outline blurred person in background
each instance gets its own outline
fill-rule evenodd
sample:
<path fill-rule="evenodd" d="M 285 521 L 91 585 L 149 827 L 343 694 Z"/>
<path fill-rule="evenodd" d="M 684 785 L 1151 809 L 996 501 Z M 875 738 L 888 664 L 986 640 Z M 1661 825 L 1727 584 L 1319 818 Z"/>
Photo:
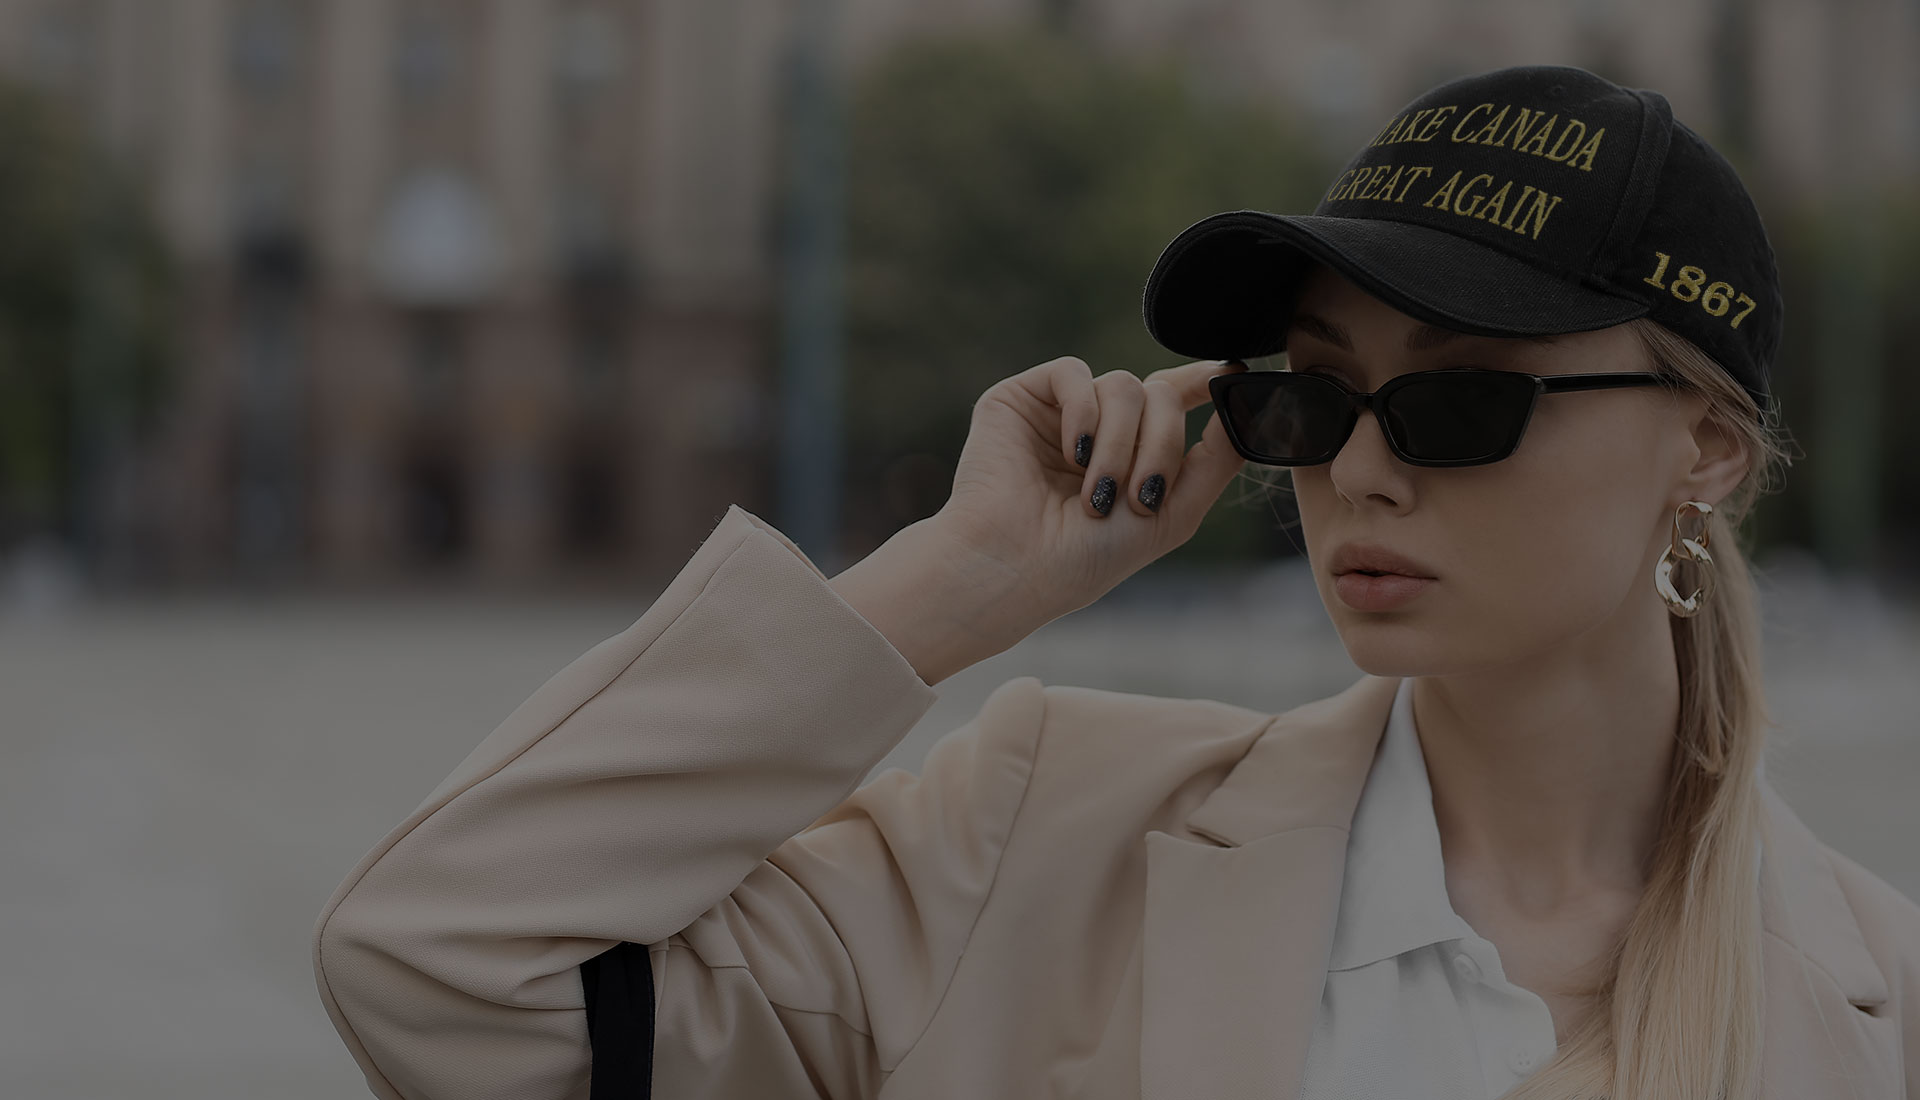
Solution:
<path fill-rule="evenodd" d="M 1158 341 L 1195 361 L 1140 377 L 1062 357 L 1009 376 L 980 396 L 947 505 L 829 578 L 780 531 L 735 505 L 646 613 L 546 682 L 349 873 L 314 927 L 314 967 L 325 1007 L 377 1096 L 388 1097 L 1185 1097 L 1893 1097 L 1920 1093 L 1920 907 L 1813 835 L 1764 779 L 1767 720 L 1755 592 L 1736 538 L 1785 456 L 1767 375 L 1783 331 L 1777 270 L 1759 214 L 1732 168 L 1652 91 L 1626 89 L 1578 68 L 1508 68 L 1436 86 L 1384 123 L 1307 216 L 1227 211 L 1180 232 L 1148 277 L 1145 321 Z M 859 784 L 936 700 L 933 685 L 1080 608 L 1187 539 L 1247 462 L 1290 470 L 1320 596 L 1362 678 L 1341 693 L 1271 715 L 1228 704 L 1008 681 L 912 775 L 896 768 Z M 1190 450 L 1183 415 L 1211 400 L 1215 412 Z M 1246 361 L 1285 352 L 1286 370 L 1248 370 Z"/>

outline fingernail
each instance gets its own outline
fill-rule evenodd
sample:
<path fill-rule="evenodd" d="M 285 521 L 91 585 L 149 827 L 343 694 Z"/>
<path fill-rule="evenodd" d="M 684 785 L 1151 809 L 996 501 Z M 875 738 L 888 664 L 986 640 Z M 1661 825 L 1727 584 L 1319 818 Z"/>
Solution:
<path fill-rule="evenodd" d="M 1156 473 L 1145 480 L 1141 487 L 1138 498 L 1140 502 L 1154 512 L 1159 510 L 1165 487 L 1165 479 L 1163 475 Z"/>
<path fill-rule="evenodd" d="M 1084 468 L 1089 464 L 1092 444 L 1091 434 L 1081 433 L 1077 439 L 1075 451 L 1075 461 Z"/>
<path fill-rule="evenodd" d="M 1091 498 L 1092 505 L 1101 516 L 1106 516 L 1111 510 L 1117 492 L 1117 481 L 1110 475 L 1103 475 L 1097 482 Z"/>

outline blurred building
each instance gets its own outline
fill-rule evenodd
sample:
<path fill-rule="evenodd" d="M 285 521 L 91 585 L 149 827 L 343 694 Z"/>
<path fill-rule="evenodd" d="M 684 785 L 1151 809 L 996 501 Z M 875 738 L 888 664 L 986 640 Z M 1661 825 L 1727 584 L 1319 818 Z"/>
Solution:
<path fill-rule="evenodd" d="M 758 505 L 767 430 L 772 299 L 768 276 L 778 25 L 738 19 L 739 2 L 696 0 L 0 0 L 0 66 L 67 99 L 139 175 L 182 262 L 191 316 L 183 384 L 164 437 L 129 467 L 111 504 L 114 546 L 141 556 L 125 570 L 187 579 L 252 574 L 363 578 L 453 570 L 502 579 L 608 568 L 622 574 L 678 565 L 732 499 Z"/>
<path fill-rule="evenodd" d="M 1911 0 L 1400 0 L 1199 0 L 1176 5 L 1150 0 L 1036 0 L 1080 33 L 1135 53 L 1183 55 L 1203 83 L 1226 95 L 1281 99 L 1316 120 L 1340 160 L 1353 154 L 1406 102 L 1439 82 L 1502 65 L 1583 65 L 1619 83 L 1662 91 L 1680 118 L 1739 161 L 1751 184 L 1771 184 L 1800 195 L 1909 181 L 1920 168 L 1920 5 Z"/>
<path fill-rule="evenodd" d="M 759 0 L 0 0 L 0 69 L 65 97 L 139 175 L 183 264 L 191 321 L 184 387 L 164 436 L 125 468 L 107 507 L 125 573 L 189 579 L 265 573 L 362 580 L 452 570 L 497 578 L 674 570 L 732 500 L 769 515 L 776 393 L 774 239 L 787 4 Z M 1107 49 L 1181 56 L 1210 93 L 1275 100 L 1310 117 L 1343 159 L 1409 97 L 1454 74 L 1521 62 L 1574 62 L 1668 94 L 1678 113 L 1785 188 L 1812 192 L 1911 178 L 1920 159 L 1920 8 L 1908 0 L 1566 0 L 1192 0 L 836 0 L 846 58 L 856 66 L 904 37 L 1045 21 Z"/>
<path fill-rule="evenodd" d="M 1655 88 L 1667 96 L 1679 118 L 1740 158 L 1749 174 L 1799 194 L 1910 181 L 1920 168 L 1920 4 L 1912 0 L 1226 0 L 953 0 L 841 0 L 849 15 L 846 31 L 855 61 L 884 50 L 900 37 L 996 23 L 1044 22 L 1108 50 L 1186 60 L 1192 80 L 1207 94 L 1274 102 L 1314 123 L 1339 161 L 1359 151 L 1403 104 L 1443 80 L 1509 64 L 1570 64 L 1588 67 L 1628 86 Z"/>

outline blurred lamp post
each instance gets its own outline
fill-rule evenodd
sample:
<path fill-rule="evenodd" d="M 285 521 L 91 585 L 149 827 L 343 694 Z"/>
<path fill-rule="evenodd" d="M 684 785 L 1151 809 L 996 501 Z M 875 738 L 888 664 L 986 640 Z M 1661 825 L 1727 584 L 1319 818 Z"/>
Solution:
<path fill-rule="evenodd" d="M 830 576 L 841 570 L 840 551 L 843 199 L 842 93 L 838 85 L 836 0 L 801 0 L 789 8 L 792 32 L 784 67 L 785 199 L 783 203 L 779 263 L 781 291 L 780 361 L 781 425 L 777 471 L 777 525 Z"/>
<path fill-rule="evenodd" d="M 1875 170 L 1837 169 L 1827 176 L 1823 225 L 1824 244 L 1815 323 L 1819 334 L 1815 437 L 1819 456 L 1812 469 L 1819 486 L 1813 498 L 1816 551 L 1830 569 L 1852 571 L 1870 565 L 1879 530 L 1879 418 L 1881 414 L 1885 261 L 1884 236 L 1869 213 L 1878 203 Z M 1874 132 L 1880 100 L 1871 85 L 1877 74 L 1859 62 L 1854 45 L 1873 33 L 1875 5 L 1862 0 L 1836 0 L 1825 7 L 1827 56 L 1826 131 L 1832 144 L 1825 161 L 1832 166 L 1859 165 L 1881 146 Z"/>
<path fill-rule="evenodd" d="M 116 405 L 113 380 L 120 362 L 119 333 L 112 315 L 116 271 L 112 234 L 106 220 L 111 216 L 95 166 L 89 164 L 78 184 L 79 231 L 75 236 L 73 311 L 67 378 L 70 388 L 69 467 L 70 517 L 74 552 L 83 574 L 98 580 L 108 554 L 108 490 L 113 463 L 122 457 L 124 419 Z"/>

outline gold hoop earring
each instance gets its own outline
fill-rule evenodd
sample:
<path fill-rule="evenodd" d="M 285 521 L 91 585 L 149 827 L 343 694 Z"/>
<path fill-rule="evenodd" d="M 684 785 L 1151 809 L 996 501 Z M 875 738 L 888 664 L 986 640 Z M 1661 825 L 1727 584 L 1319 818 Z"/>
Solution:
<path fill-rule="evenodd" d="M 1672 615 L 1681 618 L 1692 618 L 1711 596 L 1714 588 L 1713 560 L 1707 548 L 1710 538 L 1710 525 L 1713 509 L 1711 503 L 1700 501 L 1687 501 L 1678 506 L 1675 513 L 1670 545 L 1662 554 L 1655 568 L 1655 586 Z M 1693 561 L 1700 567 L 1701 587 L 1685 598 L 1681 597 L 1672 582 L 1672 573 L 1677 560 Z M 1681 522 L 1684 515 L 1690 508 L 1700 516 L 1701 522 L 1695 538 L 1682 535 Z"/>

